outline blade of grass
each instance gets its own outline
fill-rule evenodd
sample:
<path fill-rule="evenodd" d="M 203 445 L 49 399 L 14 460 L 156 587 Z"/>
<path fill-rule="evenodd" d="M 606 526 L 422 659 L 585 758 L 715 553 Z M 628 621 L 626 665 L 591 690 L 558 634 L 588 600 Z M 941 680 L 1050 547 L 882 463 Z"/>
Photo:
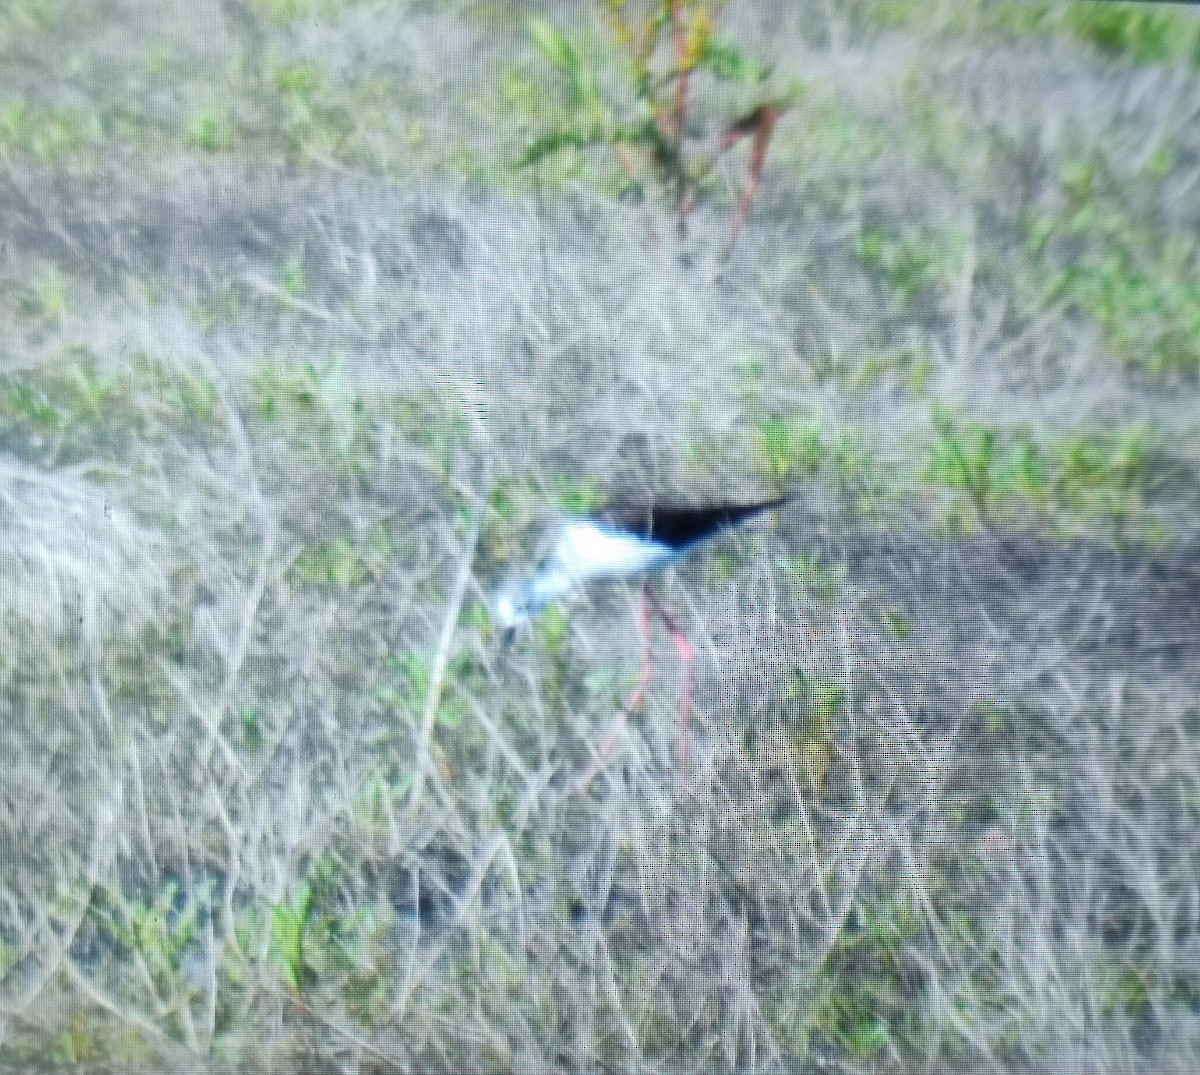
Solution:
<path fill-rule="evenodd" d="M 419 808 L 426 782 L 432 771 L 430 748 L 433 728 L 441 697 L 454 636 L 460 618 L 462 606 L 470 579 L 484 517 L 484 509 L 479 509 L 475 513 L 460 559 L 458 571 L 450 595 L 435 657 L 418 735 L 416 768 L 409 809 L 415 815 Z"/>

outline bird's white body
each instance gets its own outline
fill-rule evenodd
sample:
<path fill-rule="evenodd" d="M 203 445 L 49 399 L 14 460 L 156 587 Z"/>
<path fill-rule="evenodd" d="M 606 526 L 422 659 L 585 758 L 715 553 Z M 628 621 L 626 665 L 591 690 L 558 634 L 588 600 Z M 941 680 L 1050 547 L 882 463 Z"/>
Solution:
<path fill-rule="evenodd" d="M 578 518 L 564 522 L 542 567 L 533 577 L 525 580 L 513 580 L 501 587 L 494 598 L 493 611 L 501 627 L 509 628 L 525 623 L 544 607 L 595 579 L 627 577 L 643 574 L 664 566 L 679 555 L 679 550 L 663 543 L 647 539 L 590 518 Z"/>
<path fill-rule="evenodd" d="M 604 577 L 620 577 L 639 574 L 663 566 L 676 555 L 676 550 L 665 544 L 610 527 L 591 519 L 572 520 L 564 525 L 551 551 L 552 562 L 581 581 Z"/>

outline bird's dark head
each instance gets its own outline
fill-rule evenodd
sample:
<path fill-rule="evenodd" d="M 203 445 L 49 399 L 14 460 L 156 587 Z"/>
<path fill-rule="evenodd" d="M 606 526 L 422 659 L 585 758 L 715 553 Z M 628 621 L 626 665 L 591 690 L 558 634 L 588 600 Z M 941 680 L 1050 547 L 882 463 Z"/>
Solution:
<path fill-rule="evenodd" d="M 578 580 L 570 573 L 557 566 L 543 569 L 528 579 L 512 579 L 504 583 L 494 592 L 491 603 L 491 609 L 494 620 L 505 630 L 514 629 L 526 624 L 551 603 L 569 594 L 577 588 Z"/>
<path fill-rule="evenodd" d="M 493 594 L 491 608 L 493 618 L 507 636 L 517 628 L 529 622 L 539 609 L 535 602 L 531 586 L 528 580 L 512 579 L 501 585 Z"/>

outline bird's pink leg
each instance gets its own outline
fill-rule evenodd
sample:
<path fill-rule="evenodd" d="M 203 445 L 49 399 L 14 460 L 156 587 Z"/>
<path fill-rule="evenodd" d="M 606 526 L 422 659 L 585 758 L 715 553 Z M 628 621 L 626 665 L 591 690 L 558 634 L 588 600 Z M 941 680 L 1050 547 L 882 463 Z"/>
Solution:
<path fill-rule="evenodd" d="M 683 666 L 683 684 L 681 689 L 680 712 L 680 724 L 677 750 L 678 766 L 686 770 L 690 761 L 690 732 L 693 679 L 693 665 L 695 654 L 694 647 L 688 638 L 681 632 L 672 635 Z"/>
<path fill-rule="evenodd" d="M 645 693 L 653 674 L 653 657 L 651 640 L 650 601 L 658 604 L 649 590 L 648 584 L 643 583 L 640 592 L 639 617 L 639 629 L 642 641 L 642 669 L 635 689 L 621 709 L 622 717 L 627 717 L 638 710 L 641 706 Z"/>

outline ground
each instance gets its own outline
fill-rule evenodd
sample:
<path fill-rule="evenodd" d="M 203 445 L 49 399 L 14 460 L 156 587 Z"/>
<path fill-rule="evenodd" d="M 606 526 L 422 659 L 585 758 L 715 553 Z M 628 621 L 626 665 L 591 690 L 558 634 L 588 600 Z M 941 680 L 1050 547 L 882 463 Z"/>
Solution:
<path fill-rule="evenodd" d="M 754 79 L 693 81 L 689 134 L 706 147 L 760 95 L 787 99 L 744 230 L 731 241 L 750 148 L 720 158 L 683 223 L 653 171 L 630 177 L 614 139 L 572 143 L 579 79 L 520 4 L 289 0 L 84 5 L 15 0 L 0 11 L 0 690 L 9 757 L 0 784 L 0 1070 L 28 1071 L 1185 1072 L 1200 1064 L 1200 203 L 1200 16 L 1178 6 L 975 2 L 721 5 L 717 26 Z M 690 761 L 677 760 L 679 665 L 666 638 L 655 635 L 656 680 L 596 774 L 599 749 L 638 673 L 634 587 L 601 585 L 505 640 L 488 612 L 493 586 L 525 568 L 557 511 L 593 508 L 609 495 L 746 501 L 781 493 L 791 501 L 658 579 L 658 594 L 697 646 Z M 538 5 L 625 120 L 637 109 L 625 51 L 599 3 Z M 521 155 L 548 133 L 565 145 L 527 168 Z"/>

